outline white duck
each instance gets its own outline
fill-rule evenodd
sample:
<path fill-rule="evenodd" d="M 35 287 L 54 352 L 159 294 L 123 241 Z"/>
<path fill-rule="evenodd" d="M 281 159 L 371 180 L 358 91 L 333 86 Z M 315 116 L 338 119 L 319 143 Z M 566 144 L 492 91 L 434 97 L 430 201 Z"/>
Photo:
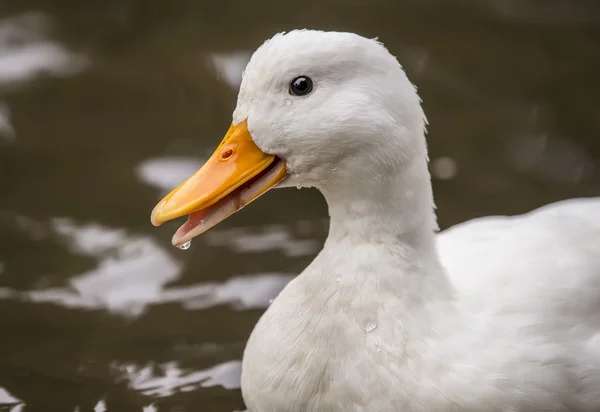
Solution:
<path fill-rule="evenodd" d="M 542 411 L 600 411 L 600 198 L 570 200 L 548 206 L 523 216 L 483 218 L 463 224 L 438 235 L 424 133 L 425 119 L 418 95 L 395 58 L 379 42 L 348 33 L 301 30 L 274 36 L 255 52 L 245 71 L 231 128 L 207 164 L 159 203 L 151 215 L 154 225 L 189 214 L 188 222 L 177 231 L 172 242 L 179 246 L 213 226 L 272 187 L 317 187 L 326 198 L 331 218 L 330 231 L 323 249 L 309 266 L 280 293 L 256 325 L 244 353 L 242 380 L 243 399 L 251 412 Z"/>

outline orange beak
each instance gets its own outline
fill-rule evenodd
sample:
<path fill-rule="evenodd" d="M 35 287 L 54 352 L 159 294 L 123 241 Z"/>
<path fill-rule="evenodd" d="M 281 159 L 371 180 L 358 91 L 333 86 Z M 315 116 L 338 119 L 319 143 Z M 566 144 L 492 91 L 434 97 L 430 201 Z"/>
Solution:
<path fill-rule="evenodd" d="M 174 236 L 172 242 L 176 246 L 180 246 L 220 222 L 263 194 L 287 176 L 284 162 L 275 156 L 263 153 L 255 144 L 247 128 L 247 120 L 236 125 L 232 125 L 216 150 L 206 163 L 193 175 L 162 199 L 152 211 L 151 220 L 155 227 L 170 220 L 189 215 L 188 222 L 181 227 Z"/>

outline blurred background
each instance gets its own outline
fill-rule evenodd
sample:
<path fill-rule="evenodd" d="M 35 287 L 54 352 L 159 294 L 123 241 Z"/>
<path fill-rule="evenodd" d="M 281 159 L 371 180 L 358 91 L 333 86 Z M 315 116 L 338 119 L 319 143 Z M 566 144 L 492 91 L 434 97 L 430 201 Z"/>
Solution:
<path fill-rule="evenodd" d="M 600 196 L 600 4 L 595 0 L 331 0 L 312 1 L 88 0 L 0 0 L 0 411 L 146 411 L 231 411 L 244 409 L 239 388 L 240 361 L 245 342 L 257 319 L 283 286 L 315 256 L 327 234 L 327 208 L 316 190 L 275 190 L 195 241 L 187 252 L 170 247 L 170 237 L 181 222 L 152 227 L 148 216 L 159 198 L 199 167 L 220 141 L 230 123 L 242 70 L 254 49 L 278 31 L 304 27 L 355 32 L 380 39 L 398 57 L 422 97 L 430 124 L 428 136 L 434 188 L 441 228 L 478 216 L 522 213 L 547 203 L 574 196 Z"/>

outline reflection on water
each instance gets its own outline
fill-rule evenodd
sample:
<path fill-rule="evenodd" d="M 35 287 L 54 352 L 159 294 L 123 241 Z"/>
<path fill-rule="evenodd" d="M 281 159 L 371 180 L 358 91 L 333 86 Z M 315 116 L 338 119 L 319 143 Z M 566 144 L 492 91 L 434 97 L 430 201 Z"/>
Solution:
<path fill-rule="evenodd" d="M 18 291 L 7 288 L 0 288 L 0 298 L 19 299 L 43 303 L 52 303 L 70 308 L 103 309 L 119 314 L 130 316 L 140 316 L 149 305 L 179 302 L 187 309 L 204 309 L 222 304 L 232 304 L 237 310 L 265 308 L 293 276 L 275 273 L 235 276 L 223 282 L 210 282 L 182 287 L 166 287 L 167 284 L 177 279 L 181 273 L 181 265 L 150 237 L 127 235 L 125 229 L 108 229 L 96 224 L 78 226 L 68 219 L 52 219 L 54 231 L 65 237 L 72 253 L 91 255 L 98 259 L 96 268 L 70 278 L 66 287 L 42 288 L 29 291 Z M 270 227 L 262 234 L 251 234 L 242 228 L 232 229 L 224 233 L 216 231 L 207 243 L 224 247 L 230 240 L 232 249 L 239 252 L 262 252 L 281 249 L 287 256 L 310 255 L 316 250 L 316 245 L 303 240 L 296 240 L 282 227 Z M 40 228 L 33 225 L 31 221 L 22 220 L 29 223 L 32 236 L 41 236 Z"/>
<path fill-rule="evenodd" d="M 159 157 L 146 160 L 137 166 L 136 171 L 141 181 L 145 183 L 161 190 L 160 197 L 164 196 L 199 169 L 206 159 L 202 160 L 192 158 L 178 157 Z"/>
<path fill-rule="evenodd" d="M 239 390 L 240 360 L 247 337 L 264 309 L 292 277 L 304 268 L 321 247 L 327 230 L 327 210 L 320 196 L 309 190 L 276 190 L 202 236 L 185 253 L 170 246 L 170 239 L 180 221 L 153 228 L 148 217 L 156 201 L 200 167 L 216 147 L 229 125 L 243 69 L 253 49 L 277 31 L 300 27 L 349 30 L 382 40 L 400 60 L 421 94 L 430 124 L 428 136 L 439 220 L 442 227 L 481 215 L 519 213 L 558 199 L 600 194 L 600 112 L 597 74 L 600 70 L 600 46 L 595 40 L 600 22 L 600 7 L 596 1 L 569 2 L 548 0 L 446 2 L 442 0 L 304 2 L 302 9 L 286 3 L 214 3 L 210 14 L 201 2 L 120 1 L 116 2 L 61 2 L 24 0 L 0 11 L 0 309 L 0 320 L 0 410 L 25 411 L 231 411 L 244 409 Z"/>
<path fill-rule="evenodd" d="M 131 388 L 141 392 L 145 395 L 163 397 L 170 396 L 179 391 L 183 392 L 192 391 L 202 387 L 222 386 L 227 389 L 240 389 L 241 361 L 228 361 L 205 370 L 199 371 L 182 370 L 175 361 L 158 365 L 151 365 L 140 368 L 138 366 L 129 364 L 117 366 L 123 373 Z"/>
<path fill-rule="evenodd" d="M 4 388 L 0 387 L 0 408 L 4 406 L 9 407 L 11 412 L 19 411 L 22 410 L 23 404 L 21 400 L 16 398 L 12 395 Z"/>
<path fill-rule="evenodd" d="M 94 407 L 94 412 L 107 412 L 106 403 L 104 400 L 100 400 Z M 77 412 L 79 412 L 79 407 L 78 407 L 74 410 Z"/>
<path fill-rule="evenodd" d="M 88 61 L 86 57 L 68 50 L 65 46 L 49 38 L 53 20 L 46 14 L 41 12 L 26 12 L 0 19 L 0 90 L 6 93 L 35 79 L 41 75 L 64 76 L 71 76 L 84 69 L 87 65 Z M 1 99 L 2 95 L 0 93 L 0 140 L 15 140 L 16 132 L 11 122 L 11 114 L 9 106 Z"/>
<path fill-rule="evenodd" d="M 6 104 L 6 103 L 0 100 L 0 140 L 11 141 L 15 139 L 15 132 L 14 128 L 11 123 L 10 110 Z"/>
<path fill-rule="evenodd" d="M 187 291 L 172 291 L 171 296 L 178 295 L 179 299 L 183 294 L 187 298 L 183 303 L 184 307 L 188 309 L 203 309 L 222 304 L 232 304 L 232 308 L 240 310 L 249 309 L 265 309 L 269 304 L 292 278 L 292 275 L 272 274 L 262 274 L 260 275 L 250 275 L 235 277 L 221 284 L 206 284 L 195 287 L 188 287 Z"/>
<path fill-rule="evenodd" d="M 234 51 L 236 52 L 220 53 L 210 53 L 210 61 L 216 71 L 217 77 L 218 79 L 223 81 L 230 86 L 233 90 L 237 91 L 241 83 L 242 77 L 242 73 L 251 56 L 252 51 Z"/>
<path fill-rule="evenodd" d="M 295 238 L 294 235 L 287 226 L 281 225 L 266 225 L 261 228 L 259 233 L 249 233 L 248 229 L 240 228 L 235 228 L 227 230 L 220 230 L 216 229 L 209 232 L 205 235 L 207 244 L 211 246 L 228 246 L 230 250 L 236 253 L 259 253 L 273 250 L 275 251 L 280 250 L 285 256 L 294 257 L 315 255 L 321 245 L 315 238 Z M 295 225 L 299 232 L 310 233 L 316 232 L 320 229 L 324 229 L 325 225 L 320 222 L 302 221 L 298 221 Z"/>
<path fill-rule="evenodd" d="M 78 226 L 68 219 L 52 219 L 54 229 L 68 240 L 67 244 L 73 254 L 87 254 L 98 258 L 97 268 L 69 278 L 68 287 L 41 289 L 25 292 L 21 292 L 19 296 L 37 302 L 51 302 L 69 307 L 94 308 L 104 308 L 110 311 L 138 315 L 143 312 L 147 304 L 157 300 L 164 286 L 177 278 L 180 272 L 179 264 L 149 237 L 135 236 L 128 236 L 124 230 L 106 228 L 93 224 Z"/>
<path fill-rule="evenodd" d="M 72 76 L 86 67 L 88 59 L 82 55 L 72 52 L 62 44 L 51 39 L 52 19 L 47 14 L 40 12 L 27 12 L 0 20 L 0 75 L 0 88 L 12 88 L 32 80 L 36 77 L 42 75 L 65 76 Z"/>

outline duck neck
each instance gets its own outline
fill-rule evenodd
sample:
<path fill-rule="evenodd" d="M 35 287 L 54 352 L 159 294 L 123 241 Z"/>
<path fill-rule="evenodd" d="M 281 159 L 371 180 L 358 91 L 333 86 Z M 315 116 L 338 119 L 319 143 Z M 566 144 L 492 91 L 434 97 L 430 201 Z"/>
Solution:
<path fill-rule="evenodd" d="M 392 169 L 380 174 L 366 173 L 359 177 L 348 178 L 346 182 L 336 179 L 335 184 L 321 189 L 328 205 L 331 220 L 329 236 L 330 240 L 340 240 L 347 237 L 366 242 L 401 244 L 423 250 L 435 249 L 435 233 L 438 229 L 434 206 L 431 183 L 426 160 L 415 159 L 409 162 L 397 165 Z"/>
<path fill-rule="evenodd" d="M 341 247 L 346 250 L 345 256 L 352 256 L 354 250 L 358 256 L 368 249 L 381 258 L 381 263 L 376 259 L 371 259 L 369 267 L 378 277 L 380 273 L 392 274 L 396 282 L 411 284 L 427 282 L 435 285 L 432 296 L 447 297 L 451 295 L 451 288 L 439 260 L 436 245 L 435 233 L 438 229 L 434 206 L 430 176 L 425 155 L 395 166 L 384 173 L 360 176 L 345 182 L 338 180 L 336 185 L 320 189 L 328 202 L 330 218 L 330 228 L 324 251 L 332 251 L 325 254 L 331 256 L 336 255 L 335 249 Z M 364 266 L 359 257 L 353 270 L 360 271 Z M 379 264 L 387 266 L 378 268 Z"/>

